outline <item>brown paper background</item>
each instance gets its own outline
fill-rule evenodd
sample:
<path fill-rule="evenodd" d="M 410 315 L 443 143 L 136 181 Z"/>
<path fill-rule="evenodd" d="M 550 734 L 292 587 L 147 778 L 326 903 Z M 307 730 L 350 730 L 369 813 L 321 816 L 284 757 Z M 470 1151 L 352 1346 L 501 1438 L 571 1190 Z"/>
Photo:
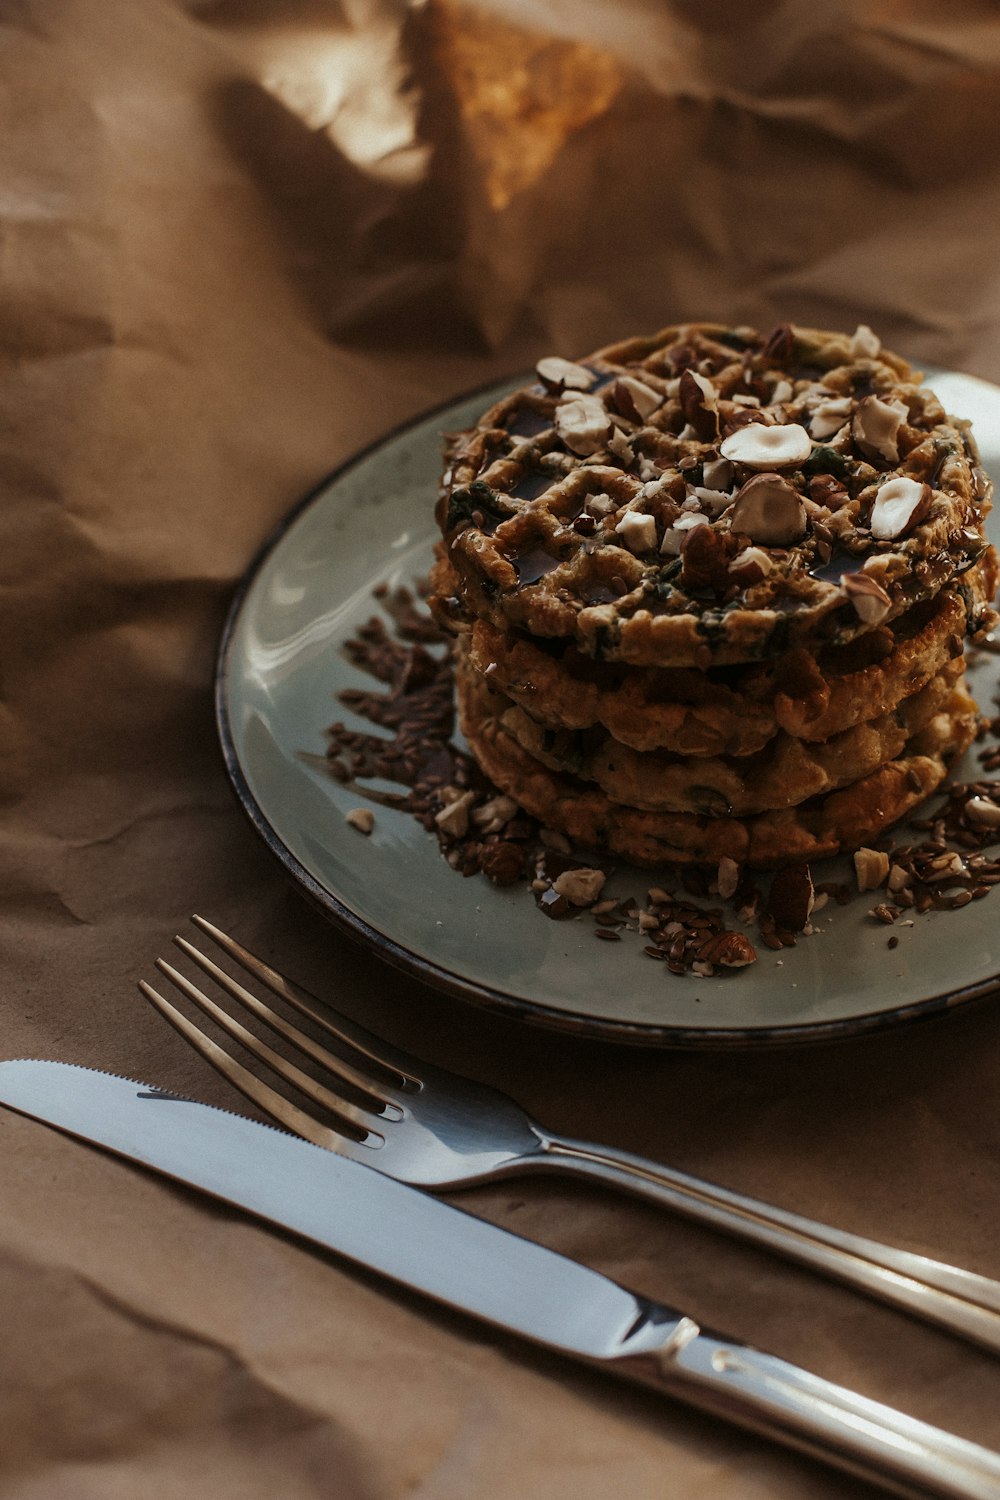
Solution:
<path fill-rule="evenodd" d="M 134 987 L 193 908 L 203 911 L 288 972 L 399 1041 L 510 1089 L 553 1128 L 613 1142 L 857 1230 L 1000 1276 L 996 1006 L 839 1047 L 745 1055 L 643 1053 L 546 1036 L 447 1000 L 383 967 L 308 909 L 246 827 L 226 785 L 212 729 L 211 680 L 216 639 L 234 584 L 267 531 L 332 466 L 403 418 L 549 352 L 580 353 L 602 341 L 688 316 L 871 324 L 902 351 L 999 379 L 1000 23 L 991 3 L 705 3 L 587 0 L 481 5 L 249 0 L 7 0 L 0 4 L 0 483 L 0 861 L 4 1055 L 46 1055 L 121 1071 L 231 1106 L 233 1097 L 138 998 Z M 735 1431 L 479 1330 L 150 1177 L 6 1113 L 0 1128 L 0 1500 L 242 1500 L 670 1497 L 838 1499 L 864 1487 Z M 1000 1376 L 995 1359 L 779 1261 L 607 1193 L 536 1181 L 476 1189 L 466 1206 L 831 1377 L 986 1443 L 1000 1445 Z"/>

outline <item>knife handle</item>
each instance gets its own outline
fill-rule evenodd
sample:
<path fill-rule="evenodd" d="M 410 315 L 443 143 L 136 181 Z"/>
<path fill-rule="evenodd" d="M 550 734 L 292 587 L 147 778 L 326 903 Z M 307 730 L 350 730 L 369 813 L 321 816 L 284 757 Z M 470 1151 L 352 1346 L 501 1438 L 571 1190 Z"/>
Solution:
<path fill-rule="evenodd" d="M 699 1408 L 777 1440 L 912 1500 L 942 1495 L 955 1500 L 1000 1500 L 1000 1455 L 817 1376 L 776 1357 L 702 1329 L 691 1318 L 674 1318 L 668 1338 L 655 1349 L 621 1355 L 611 1362 L 617 1372 Z"/>
<path fill-rule="evenodd" d="M 541 1133 L 544 1150 L 528 1160 L 539 1168 L 587 1176 L 774 1251 L 937 1324 L 1000 1354 L 1000 1283 L 974 1273 L 835 1228 L 625 1152 Z"/>

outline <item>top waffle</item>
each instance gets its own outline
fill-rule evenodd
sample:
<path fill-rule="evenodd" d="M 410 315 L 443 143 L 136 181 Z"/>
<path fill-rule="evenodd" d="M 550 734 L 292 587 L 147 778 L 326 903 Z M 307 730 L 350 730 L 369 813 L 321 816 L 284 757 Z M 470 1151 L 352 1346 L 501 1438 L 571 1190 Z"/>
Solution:
<path fill-rule="evenodd" d="M 438 614 L 463 613 L 540 637 L 562 638 L 597 659 L 643 665 L 708 667 L 774 658 L 791 647 L 846 643 L 959 580 L 987 548 L 982 527 L 992 492 L 965 422 L 949 417 L 921 377 L 863 326 L 852 336 L 783 325 L 766 337 L 748 328 L 690 323 L 605 348 L 578 364 L 555 358 L 538 362 L 539 381 L 496 403 L 473 429 L 450 437 L 438 516 L 455 580 L 456 597 L 434 600 Z"/>

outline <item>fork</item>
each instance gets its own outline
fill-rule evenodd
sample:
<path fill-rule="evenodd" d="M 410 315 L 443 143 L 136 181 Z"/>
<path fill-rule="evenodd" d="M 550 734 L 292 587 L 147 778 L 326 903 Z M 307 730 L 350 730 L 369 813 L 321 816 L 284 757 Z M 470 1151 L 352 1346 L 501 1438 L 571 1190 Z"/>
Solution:
<path fill-rule="evenodd" d="M 200 1028 L 186 1014 L 144 980 L 138 985 L 145 998 L 233 1085 L 287 1130 L 331 1151 L 363 1163 L 401 1181 L 424 1188 L 453 1189 L 538 1170 L 583 1175 L 769 1249 L 942 1326 L 993 1351 L 1000 1352 L 1000 1283 L 987 1277 L 832 1227 L 626 1152 L 557 1135 L 536 1123 L 514 1100 L 496 1090 L 429 1063 L 388 1044 L 287 979 L 205 919 L 194 914 L 192 923 L 256 980 L 333 1041 L 336 1054 L 269 1005 L 181 935 L 173 939 L 180 950 L 237 1003 L 323 1072 L 322 1083 L 263 1041 L 170 963 L 158 958 L 155 966 L 179 992 L 322 1114 L 294 1103 Z"/>

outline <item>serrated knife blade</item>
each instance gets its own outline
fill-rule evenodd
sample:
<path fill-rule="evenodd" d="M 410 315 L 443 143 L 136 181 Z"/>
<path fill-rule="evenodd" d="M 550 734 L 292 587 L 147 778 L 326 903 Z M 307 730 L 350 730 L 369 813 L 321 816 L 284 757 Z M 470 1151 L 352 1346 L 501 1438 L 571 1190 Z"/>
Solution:
<path fill-rule="evenodd" d="M 130 1080 L 54 1061 L 0 1061 L 0 1103 L 233 1205 L 464 1313 L 716 1413 L 909 1497 L 944 1495 L 969 1500 L 1000 1500 L 1000 1456 L 747 1346 L 702 1329 L 692 1318 L 638 1295 L 584 1266 L 367 1168 L 266 1125 Z"/>

